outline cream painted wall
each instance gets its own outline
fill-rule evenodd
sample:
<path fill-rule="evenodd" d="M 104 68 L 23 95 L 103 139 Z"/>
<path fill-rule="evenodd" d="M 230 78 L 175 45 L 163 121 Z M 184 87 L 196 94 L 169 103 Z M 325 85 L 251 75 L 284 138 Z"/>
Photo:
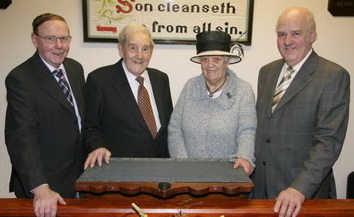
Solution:
<path fill-rule="evenodd" d="M 9 71 L 32 55 L 35 50 L 30 40 L 31 24 L 34 17 L 42 13 L 51 12 L 60 14 L 67 20 L 73 37 L 69 56 L 81 62 L 84 66 L 86 75 L 91 71 L 101 66 L 114 63 L 120 58 L 115 44 L 105 43 L 83 43 L 82 5 L 80 0 L 13 0 L 12 5 L 5 10 L 0 10 L 0 84 L 0 131 L 3 132 L 6 107 L 6 90 L 4 84 L 4 80 Z M 280 57 L 276 48 L 275 25 L 277 17 L 285 8 L 295 5 L 307 7 L 315 13 L 318 29 L 318 39 L 314 46 L 315 50 L 322 56 L 338 63 L 344 67 L 354 76 L 354 57 L 353 53 L 354 45 L 354 17 L 333 17 L 327 10 L 328 0 L 255 0 L 252 42 L 252 46 L 245 47 L 245 61 L 231 67 L 240 77 L 250 82 L 256 92 L 258 71 L 262 65 Z M 170 77 L 171 89 L 175 103 L 183 86 L 187 79 L 200 73 L 200 67 L 188 60 L 195 52 L 195 47 L 191 45 L 156 45 L 150 66 L 158 68 L 166 72 Z M 346 190 L 346 178 L 349 173 L 354 170 L 354 162 L 353 158 L 354 152 L 354 134 L 352 134 L 354 127 L 354 106 L 351 106 L 348 132 L 342 153 L 335 166 L 335 173 L 339 198 L 345 198 Z M 11 166 L 4 141 L 4 135 L 0 132 L 0 198 L 13 197 L 13 194 L 8 193 L 8 184 Z M 353 95 L 353 85 L 351 85 Z"/>

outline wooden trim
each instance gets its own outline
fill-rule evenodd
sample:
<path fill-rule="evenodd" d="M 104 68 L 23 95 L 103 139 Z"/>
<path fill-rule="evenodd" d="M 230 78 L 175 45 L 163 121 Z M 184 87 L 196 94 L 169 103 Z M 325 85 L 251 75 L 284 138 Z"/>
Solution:
<path fill-rule="evenodd" d="M 236 216 L 241 217 L 253 217 L 260 216 L 264 217 L 277 216 L 277 214 L 273 212 L 274 200 L 243 200 L 230 198 L 227 200 L 209 200 L 202 198 L 194 198 L 188 201 L 182 201 L 174 199 L 163 200 L 150 197 L 144 199 L 140 199 L 132 197 L 128 197 L 123 199 L 110 198 L 98 199 L 65 199 L 67 205 L 63 206 L 59 205 L 57 216 L 90 216 L 94 217 L 127 216 L 137 217 L 138 215 L 130 204 L 134 203 L 140 207 L 144 213 L 150 217 L 161 216 L 177 217 L 179 213 L 188 214 L 187 217 L 200 216 L 206 217 L 211 216 L 219 216 L 223 215 L 226 217 Z M 304 204 L 298 217 L 308 217 L 312 216 L 331 217 L 350 217 L 354 216 L 354 200 L 307 200 Z M 34 216 L 32 209 L 32 199 L 0 199 L 0 216 Z"/>
<path fill-rule="evenodd" d="M 154 195 L 163 198 L 170 197 L 179 194 L 187 193 L 193 195 L 206 195 L 210 193 L 222 193 L 228 195 L 235 195 L 239 194 L 252 192 L 254 185 L 251 183 L 165 183 L 170 185 L 165 190 L 159 183 L 147 182 L 87 182 L 81 181 L 83 182 L 76 182 L 75 189 L 80 192 L 85 193 L 101 194 L 113 192 L 119 192 L 126 195 L 135 195 L 141 193 L 146 193 Z"/>

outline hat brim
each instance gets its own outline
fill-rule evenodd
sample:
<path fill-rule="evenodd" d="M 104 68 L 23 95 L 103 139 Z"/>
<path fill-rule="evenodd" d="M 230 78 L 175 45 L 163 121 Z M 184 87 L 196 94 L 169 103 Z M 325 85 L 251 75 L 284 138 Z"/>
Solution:
<path fill-rule="evenodd" d="M 229 64 L 234 64 L 239 62 L 243 59 L 241 57 L 233 53 L 222 51 L 204 51 L 206 52 L 202 52 L 190 58 L 191 61 L 196 63 L 200 64 L 201 57 L 204 56 L 227 56 L 231 59 L 229 59 Z"/>

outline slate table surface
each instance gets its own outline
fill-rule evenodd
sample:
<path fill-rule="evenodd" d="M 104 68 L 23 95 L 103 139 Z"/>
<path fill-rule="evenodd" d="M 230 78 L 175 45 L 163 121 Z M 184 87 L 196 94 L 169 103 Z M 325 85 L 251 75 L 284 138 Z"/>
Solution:
<path fill-rule="evenodd" d="M 237 183 L 252 182 L 249 177 L 242 168 L 233 169 L 234 163 L 229 161 L 228 159 L 184 159 L 162 158 L 111 158 L 110 163 L 106 164 L 103 163 L 101 167 L 95 166 L 96 167 L 86 169 L 76 182 L 186 182 L 191 183 L 195 182 L 202 183 Z"/>

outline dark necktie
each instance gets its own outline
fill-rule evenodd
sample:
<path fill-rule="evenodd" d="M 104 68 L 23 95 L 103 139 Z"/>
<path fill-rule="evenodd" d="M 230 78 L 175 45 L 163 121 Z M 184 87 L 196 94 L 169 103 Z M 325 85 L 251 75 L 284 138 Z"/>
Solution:
<path fill-rule="evenodd" d="M 61 88 L 68 101 L 69 101 L 72 106 L 73 106 L 73 99 L 68 82 L 67 81 L 65 78 L 61 69 L 57 70 L 55 70 L 52 72 L 59 80 L 59 85 Z"/>
<path fill-rule="evenodd" d="M 152 108 L 150 101 L 149 95 L 147 90 L 144 86 L 143 84 L 144 82 L 144 78 L 140 76 L 135 79 L 139 82 L 138 93 L 138 105 L 144 119 L 154 139 L 156 137 L 157 131 L 156 121 L 155 120 Z"/>
<path fill-rule="evenodd" d="M 273 112 L 277 105 L 280 100 L 289 86 L 290 85 L 292 73 L 295 71 L 290 65 L 286 70 L 286 72 L 283 76 L 279 84 L 276 89 L 273 97 L 272 108 L 272 112 Z"/>

